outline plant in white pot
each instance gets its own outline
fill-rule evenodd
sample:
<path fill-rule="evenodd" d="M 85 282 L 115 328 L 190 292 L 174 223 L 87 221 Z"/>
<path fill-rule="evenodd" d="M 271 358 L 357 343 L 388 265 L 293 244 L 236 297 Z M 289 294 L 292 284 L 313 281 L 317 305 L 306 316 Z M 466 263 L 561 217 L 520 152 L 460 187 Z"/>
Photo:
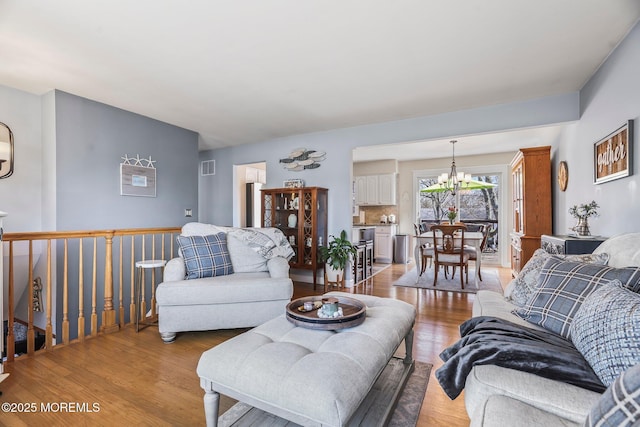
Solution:
<path fill-rule="evenodd" d="M 344 271 L 349 261 L 357 252 L 356 248 L 348 238 L 346 231 L 343 229 L 339 237 L 331 235 L 328 241 L 328 245 L 319 247 L 320 260 L 325 263 L 325 283 L 338 283 L 343 286 L 345 276 Z"/>
<path fill-rule="evenodd" d="M 590 231 L 588 221 L 589 217 L 598 217 L 598 208 L 600 207 L 594 199 L 592 202 L 585 204 L 575 205 L 569 209 L 569 213 L 578 220 L 577 225 L 569 229 L 575 231 L 579 237 L 583 237 L 590 236 Z"/>

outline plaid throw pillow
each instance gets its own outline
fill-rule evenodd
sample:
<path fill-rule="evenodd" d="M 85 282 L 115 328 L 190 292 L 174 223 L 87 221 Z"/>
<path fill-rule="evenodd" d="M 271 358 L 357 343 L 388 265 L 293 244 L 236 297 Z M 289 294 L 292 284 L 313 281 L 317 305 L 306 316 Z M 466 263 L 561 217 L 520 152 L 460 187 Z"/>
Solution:
<path fill-rule="evenodd" d="M 552 257 L 546 262 L 541 270 L 536 289 L 525 306 L 515 310 L 512 312 L 527 321 L 545 328 L 568 339 L 570 334 L 569 328 L 575 314 L 585 299 L 597 286 L 615 279 L 619 280 L 628 288 L 634 291 L 639 291 L 640 269 L 631 267 L 618 269 L 601 265 L 565 261 Z"/>
<path fill-rule="evenodd" d="M 640 363 L 640 295 L 624 288 L 619 281 L 615 280 L 597 288 L 584 302 L 578 311 L 571 326 L 571 338 L 575 346 L 589 363 L 602 382 L 608 386 L 624 371 L 630 367 Z"/>
<path fill-rule="evenodd" d="M 543 249 L 537 249 L 529 260 L 521 270 L 517 277 L 510 282 L 505 293 L 505 299 L 510 302 L 520 307 L 524 306 L 528 301 L 537 288 L 538 278 L 542 268 L 548 259 L 552 257 L 568 261 L 572 261 L 606 265 L 609 257 L 608 253 L 596 254 L 565 255 L 551 254 Z"/>
<path fill-rule="evenodd" d="M 597 403 L 592 407 L 584 424 L 585 427 L 608 426 L 635 426 L 640 420 L 640 363 L 630 368 L 619 376 L 604 393 Z"/>
<path fill-rule="evenodd" d="M 187 279 L 193 279 L 226 275 L 233 273 L 233 268 L 227 246 L 227 241 L 226 234 L 222 232 L 214 235 L 200 236 L 178 236 L 177 239 L 185 263 L 187 275 Z"/>

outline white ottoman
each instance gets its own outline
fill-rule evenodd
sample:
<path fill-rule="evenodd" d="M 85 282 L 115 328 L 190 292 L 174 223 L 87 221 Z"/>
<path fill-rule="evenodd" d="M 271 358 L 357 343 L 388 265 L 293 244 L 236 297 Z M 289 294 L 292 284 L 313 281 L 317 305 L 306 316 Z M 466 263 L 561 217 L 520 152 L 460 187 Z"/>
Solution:
<path fill-rule="evenodd" d="M 223 394 L 278 416 L 303 425 L 343 426 L 347 423 L 393 355 L 404 338 L 406 345 L 405 363 L 413 364 L 411 352 L 415 309 L 411 304 L 392 299 L 336 292 L 325 294 L 359 299 L 367 305 L 367 318 L 360 326 L 336 331 L 324 331 L 295 326 L 283 315 L 227 341 L 203 353 L 198 364 L 197 371 L 201 385 L 205 391 L 204 402 L 207 426 L 217 426 L 219 393 Z"/>

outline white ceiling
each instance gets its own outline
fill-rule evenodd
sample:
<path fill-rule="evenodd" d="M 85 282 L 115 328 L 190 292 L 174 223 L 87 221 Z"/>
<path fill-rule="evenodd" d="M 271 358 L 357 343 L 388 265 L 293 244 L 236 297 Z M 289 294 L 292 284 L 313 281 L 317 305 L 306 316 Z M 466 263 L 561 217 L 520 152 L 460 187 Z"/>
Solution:
<path fill-rule="evenodd" d="M 0 84 L 37 94 L 58 89 L 199 132 L 201 136 L 200 149 L 224 147 L 304 133 L 400 119 L 534 98 L 579 90 L 640 17 L 639 0 L 473 0 L 451 1 L 421 0 L 186 0 L 0 0 Z"/>

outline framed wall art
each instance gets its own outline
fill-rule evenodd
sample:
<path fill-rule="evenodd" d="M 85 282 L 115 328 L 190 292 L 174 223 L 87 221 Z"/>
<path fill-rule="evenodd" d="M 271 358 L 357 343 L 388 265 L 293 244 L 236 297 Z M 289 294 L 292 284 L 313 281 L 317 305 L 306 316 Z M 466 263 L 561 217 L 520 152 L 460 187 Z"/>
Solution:
<path fill-rule="evenodd" d="M 291 171 L 300 171 L 319 168 L 321 166 L 321 162 L 325 159 L 326 155 L 325 151 L 310 150 L 303 148 L 296 148 L 290 152 L 288 156 L 279 160 L 279 163 L 283 164 L 284 169 Z"/>
<path fill-rule="evenodd" d="M 120 179 L 121 195 L 128 196 L 156 197 L 156 170 L 151 159 L 140 159 L 138 155 L 134 158 L 129 158 L 126 154 L 120 166 Z"/>
<path fill-rule="evenodd" d="M 304 183 L 302 179 L 288 179 L 283 182 L 283 187 L 286 188 L 300 188 L 304 187 Z"/>
<path fill-rule="evenodd" d="M 613 132 L 594 144 L 594 183 L 598 184 L 629 176 L 633 174 L 632 168 L 633 142 L 633 121 L 629 120 L 628 122 Z"/>

